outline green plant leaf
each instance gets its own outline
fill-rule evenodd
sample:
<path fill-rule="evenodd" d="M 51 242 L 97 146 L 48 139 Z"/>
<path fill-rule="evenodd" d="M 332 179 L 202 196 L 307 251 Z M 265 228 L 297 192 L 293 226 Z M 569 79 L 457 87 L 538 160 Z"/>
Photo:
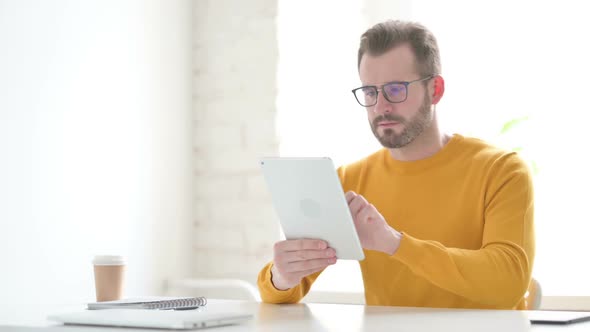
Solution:
<path fill-rule="evenodd" d="M 539 168 L 536 162 L 534 161 L 530 161 L 530 164 L 532 169 L 533 175 L 540 173 L 539 172 Z"/>
<path fill-rule="evenodd" d="M 501 128 L 500 134 L 504 134 L 506 133 L 516 126 L 528 120 L 529 118 L 530 117 L 526 116 L 524 117 L 513 119 L 509 121 L 504 124 L 502 130 Z"/>

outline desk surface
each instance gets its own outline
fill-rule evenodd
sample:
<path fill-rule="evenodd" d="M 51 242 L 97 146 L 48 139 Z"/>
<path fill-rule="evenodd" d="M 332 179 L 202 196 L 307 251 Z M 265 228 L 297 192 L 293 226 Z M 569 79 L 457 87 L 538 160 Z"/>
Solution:
<path fill-rule="evenodd" d="M 562 326 L 542 325 L 530 325 L 526 313 L 517 311 L 440 309 L 387 307 L 356 305 L 328 304 L 310 304 L 276 305 L 242 301 L 210 300 L 208 310 L 228 310 L 254 313 L 255 317 L 252 321 L 238 325 L 212 328 L 205 330 L 215 332 L 238 331 L 394 331 L 436 331 L 441 332 L 482 331 L 590 331 L 590 322 L 585 322 Z M 62 332 L 130 331 L 130 329 L 91 327 L 79 327 L 54 325 L 50 322 L 32 322 L 31 327 L 1 325 L 0 331 L 29 332 L 37 331 Z M 143 331 L 138 328 L 132 331 Z M 151 329 L 145 331 L 158 331 Z"/>

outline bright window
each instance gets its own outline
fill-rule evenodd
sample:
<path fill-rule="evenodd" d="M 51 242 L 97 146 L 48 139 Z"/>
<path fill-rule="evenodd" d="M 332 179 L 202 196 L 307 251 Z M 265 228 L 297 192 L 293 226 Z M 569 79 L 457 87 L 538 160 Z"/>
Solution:
<path fill-rule="evenodd" d="M 586 42 L 585 31 L 590 31 L 590 22 L 584 16 L 587 11 L 584 2 L 564 1 L 560 3 L 541 1 L 495 1 L 486 6 L 478 2 L 419 1 L 397 6 L 398 12 L 379 7 L 382 2 L 357 1 L 320 1 L 303 7 L 301 2 L 279 1 L 279 68 L 278 129 L 281 140 L 281 154 L 292 156 L 329 156 L 339 165 L 357 160 L 371 153 L 380 147 L 371 133 L 364 110 L 357 104 L 349 90 L 360 85 L 355 65 L 359 35 L 371 25 L 386 18 L 411 19 L 425 24 L 438 38 L 447 92 L 437 108 L 442 126 L 445 130 L 482 138 L 506 148 L 521 148 L 522 156 L 536 165 L 535 179 L 537 248 L 534 275 L 542 284 L 545 295 L 590 295 L 590 269 L 585 256 L 590 248 L 587 240 L 590 221 L 586 191 L 590 188 L 589 161 L 585 154 L 584 134 L 589 112 L 586 99 L 588 85 L 590 52 Z M 363 291 L 357 262 L 340 262 L 326 270 L 313 287 L 317 290 Z M 504 125 L 512 119 L 528 119 L 505 134 L 500 134 Z"/>

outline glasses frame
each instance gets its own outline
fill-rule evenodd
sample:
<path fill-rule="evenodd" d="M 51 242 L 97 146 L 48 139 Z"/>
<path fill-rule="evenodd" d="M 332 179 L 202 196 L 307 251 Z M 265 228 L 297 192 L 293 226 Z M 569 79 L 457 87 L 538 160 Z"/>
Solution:
<path fill-rule="evenodd" d="M 405 86 L 406 91 L 405 98 L 400 101 L 394 101 L 390 100 L 386 93 L 383 94 L 386 100 L 391 103 L 401 103 L 407 100 L 408 94 L 409 94 L 409 90 L 408 86 L 413 83 L 417 82 L 426 81 L 432 79 L 437 75 L 429 75 L 429 76 L 411 81 L 396 81 L 388 82 L 380 86 L 372 85 L 368 85 L 353 89 L 352 92 L 355 98 L 360 105 L 364 107 L 371 107 L 377 104 L 379 92 L 383 90 L 384 86 L 392 84 L 400 84 Z M 376 92 L 375 101 L 373 104 L 367 105 L 361 102 L 356 94 L 356 91 L 368 88 L 374 88 Z"/>

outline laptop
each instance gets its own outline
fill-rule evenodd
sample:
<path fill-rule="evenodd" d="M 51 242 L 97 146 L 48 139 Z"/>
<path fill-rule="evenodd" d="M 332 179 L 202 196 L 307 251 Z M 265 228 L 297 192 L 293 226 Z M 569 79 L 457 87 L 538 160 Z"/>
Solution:
<path fill-rule="evenodd" d="M 230 312 L 210 311 L 205 308 L 190 310 L 158 310 L 124 309 L 84 310 L 85 311 L 52 315 L 48 317 L 49 320 L 70 325 L 81 325 L 146 328 L 173 329 L 181 330 L 205 328 L 243 323 L 253 318 L 253 314 L 241 312 Z"/>

